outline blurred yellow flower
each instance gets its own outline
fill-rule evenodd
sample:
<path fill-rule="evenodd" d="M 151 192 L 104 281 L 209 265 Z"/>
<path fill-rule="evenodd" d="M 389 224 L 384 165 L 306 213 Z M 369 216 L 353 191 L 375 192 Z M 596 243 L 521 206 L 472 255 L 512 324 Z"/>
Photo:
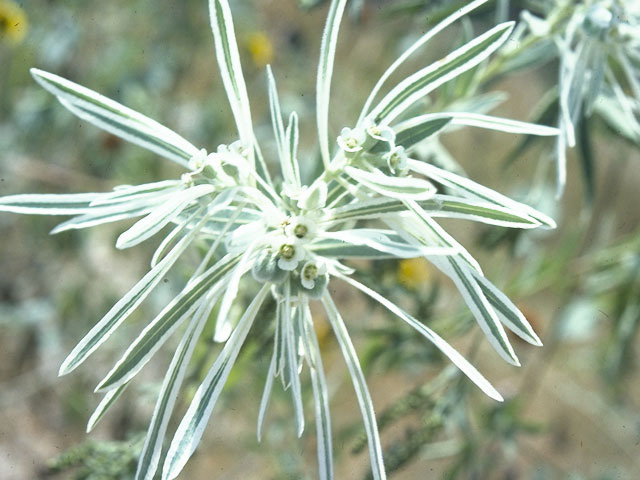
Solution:
<path fill-rule="evenodd" d="M 25 38 L 28 28 L 28 24 L 25 11 L 16 3 L 10 0 L 0 0 L 0 42 L 7 42 L 11 44 L 19 44 Z"/>
<path fill-rule="evenodd" d="M 272 62 L 273 56 L 273 45 L 268 36 L 261 32 L 255 32 L 248 35 L 245 41 L 245 49 L 248 51 L 253 62 L 256 67 L 261 68 Z"/>
<path fill-rule="evenodd" d="M 408 288 L 414 290 L 429 279 L 430 273 L 428 262 L 423 258 L 401 259 L 398 264 L 397 277 L 398 282 Z"/>

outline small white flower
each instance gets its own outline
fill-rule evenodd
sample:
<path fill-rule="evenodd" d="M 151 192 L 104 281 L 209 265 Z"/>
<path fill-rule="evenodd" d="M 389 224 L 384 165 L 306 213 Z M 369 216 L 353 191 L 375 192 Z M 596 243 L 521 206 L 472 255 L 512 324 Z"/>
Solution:
<path fill-rule="evenodd" d="M 337 138 L 337 142 L 341 149 L 348 153 L 355 153 L 360 151 L 363 149 L 363 145 L 366 140 L 366 134 L 363 128 L 356 128 L 352 129 L 345 126 L 341 131 L 341 135 Z"/>
<path fill-rule="evenodd" d="M 277 247 L 278 263 L 278 267 L 283 270 L 292 271 L 296 269 L 298 265 L 306 256 L 306 251 L 296 237 L 286 237 L 284 241 Z"/>
<path fill-rule="evenodd" d="M 315 287 L 317 278 L 326 274 L 326 267 L 323 263 L 313 260 L 305 263 L 301 270 L 300 274 L 300 278 L 302 286 L 307 289 L 311 290 Z"/>
<path fill-rule="evenodd" d="M 192 156 L 188 163 L 188 167 L 192 170 L 197 171 L 201 170 L 206 165 L 207 159 L 207 153 L 204 148 L 199 150 L 196 154 Z"/>
<path fill-rule="evenodd" d="M 300 241 L 308 241 L 316 235 L 317 231 L 316 223 L 307 217 L 301 216 L 295 216 L 289 219 L 288 223 L 285 227 L 285 233 L 290 237 L 294 237 Z"/>
<path fill-rule="evenodd" d="M 395 146 L 390 152 L 386 153 L 383 157 L 387 163 L 389 170 L 394 174 L 401 175 L 407 171 L 407 165 L 408 157 L 405 150 L 404 146 Z"/>
<path fill-rule="evenodd" d="M 183 185 L 187 188 L 194 186 L 194 181 L 192 173 L 183 173 L 180 178 Z"/>
<path fill-rule="evenodd" d="M 393 145 L 395 141 L 395 133 L 393 129 L 387 126 L 381 126 L 374 124 L 372 121 L 369 126 L 366 127 L 366 132 L 371 138 L 377 142 L 381 141 L 389 143 L 391 145 Z"/>

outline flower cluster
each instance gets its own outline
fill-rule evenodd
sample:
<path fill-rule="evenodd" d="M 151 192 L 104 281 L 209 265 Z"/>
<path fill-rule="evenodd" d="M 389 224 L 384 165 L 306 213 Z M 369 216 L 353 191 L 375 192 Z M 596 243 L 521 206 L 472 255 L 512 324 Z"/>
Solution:
<path fill-rule="evenodd" d="M 106 394 L 89 421 L 90 430 L 166 340 L 183 325 L 182 337 L 163 382 L 138 465 L 136 479 L 152 479 L 160 463 L 164 436 L 193 351 L 212 312 L 216 312 L 215 339 L 225 345 L 199 387 L 164 456 L 163 479 L 175 479 L 196 448 L 231 369 L 259 311 L 268 301 L 275 305 L 275 331 L 271 361 L 258 416 L 258 438 L 276 377 L 291 392 L 299 436 L 305 424 L 300 377 L 307 366 L 313 390 L 320 478 L 333 478 L 329 395 L 309 303 L 319 299 L 326 312 L 352 378 L 366 430 L 374 479 L 386 478 L 381 447 L 370 395 L 347 329 L 326 285 L 339 279 L 365 293 L 430 341 L 491 398 L 502 400 L 490 383 L 438 334 L 386 298 L 351 277 L 353 270 L 342 262 L 355 258 L 426 258 L 453 280 L 492 346 L 509 364 L 520 365 L 503 327 L 508 328 L 533 345 L 542 344 L 518 308 L 484 276 L 476 260 L 436 222 L 437 217 L 455 218 L 514 228 L 554 228 L 554 222 L 545 215 L 462 176 L 411 157 L 413 147 L 454 124 L 538 135 L 557 135 L 557 129 L 466 112 L 441 112 L 406 118 L 409 107 L 441 85 L 482 64 L 512 34 L 513 22 L 502 23 L 473 39 L 445 57 L 405 78 L 376 101 L 387 79 L 408 57 L 437 33 L 487 0 L 476 0 L 444 20 L 418 40 L 388 69 L 373 89 L 354 128 L 344 128 L 335 142 L 330 141 L 328 121 L 331 80 L 338 29 L 347 1 L 332 0 L 322 42 L 317 85 L 318 144 L 325 169 L 318 177 L 303 183 L 298 164 L 298 117 L 294 111 L 284 123 L 273 73 L 267 68 L 269 103 L 281 174 L 275 181 L 255 137 L 228 1 L 210 0 L 211 23 L 220 70 L 238 131 L 238 139 L 210 153 L 143 115 L 57 75 L 33 69 L 33 77 L 73 113 L 99 127 L 176 162 L 186 170 L 179 179 L 115 188 L 112 192 L 59 195 L 14 195 L 0 198 L 0 210 L 30 214 L 73 215 L 53 231 L 79 229 L 124 219 L 142 217 L 118 237 L 117 248 L 132 247 L 170 227 L 154 254 L 150 271 L 91 329 L 64 361 L 59 373 L 68 374 L 88 358 L 142 302 L 196 239 L 209 247 L 181 291 L 149 322 L 96 389 Z M 255 280 L 257 292 L 239 320 L 229 313 L 237 302 L 241 279 L 249 274 Z"/>
<path fill-rule="evenodd" d="M 525 11 L 519 36 L 527 31 L 540 40 L 553 39 L 560 62 L 558 86 L 558 98 L 559 108 L 558 125 L 562 133 L 558 136 L 556 153 L 557 163 L 558 190 L 561 194 L 566 182 L 566 148 L 576 146 L 576 131 L 581 120 L 596 111 L 631 138 L 640 140 L 640 4 L 634 1 L 620 0 L 556 0 L 546 2 L 546 16 L 542 18 Z"/>

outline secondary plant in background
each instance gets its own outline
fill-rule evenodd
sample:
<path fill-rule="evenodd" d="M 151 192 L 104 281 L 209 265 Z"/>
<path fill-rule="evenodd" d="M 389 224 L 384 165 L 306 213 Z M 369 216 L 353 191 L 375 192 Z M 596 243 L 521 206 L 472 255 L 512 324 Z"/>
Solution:
<path fill-rule="evenodd" d="M 501 23 L 460 46 L 445 57 L 415 72 L 381 94 L 389 78 L 409 57 L 442 30 L 487 1 L 476 0 L 430 29 L 394 62 L 375 85 L 356 123 L 343 128 L 334 142 L 329 130 L 329 101 L 338 30 L 347 0 L 332 0 L 321 46 L 316 99 L 317 142 L 324 168 L 318 178 L 301 179 L 298 152 L 298 116 L 294 111 L 285 122 L 280 109 L 275 79 L 268 68 L 268 93 L 280 173 L 275 179 L 256 139 L 229 6 L 226 0 L 209 1 L 216 56 L 239 136 L 213 152 L 195 147 L 183 137 L 143 115 L 57 75 L 33 69 L 33 77 L 75 115 L 181 165 L 185 171 L 180 178 L 133 186 L 124 184 L 110 192 L 57 195 L 17 195 L 0 198 L 0 209 L 18 213 L 74 216 L 53 231 L 85 228 L 113 221 L 143 217 L 118 237 L 116 248 L 134 247 L 171 226 L 152 257 L 151 270 L 96 324 L 64 361 L 59 374 L 68 374 L 88 358 L 140 304 L 188 249 L 205 244 L 206 253 L 178 294 L 143 330 L 96 389 L 106 394 L 89 422 L 90 430 L 169 337 L 183 326 L 182 337 L 165 376 L 138 464 L 136 479 L 152 479 L 159 465 L 165 433 L 192 353 L 211 314 L 215 315 L 215 339 L 225 345 L 199 387 L 164 456 L 163 479 L 176 478 L 196 448 L 228 375 L 251 328 L 266 328 L 267 321 L 252 324 L 268 304 L 273 305 L 275 329 L 271 361 L 258 416 L 258 436 L 276 377 L 291 392 L 298 435 L 303 434 L 304 418 L 300 376 L 308 368 L 313 390 L 320 478 L 333 478 L 329 396 L 309 303 L 320 300 L 336 336 L 352 378 L 364 422 L 374 479 L 386 477 L 374 411 L 364 376 L 344 322 L 327 286 L 337 280 L 354 286 L 422 334 L 492 399 L 503 399 L 487 380 L 439 335 L 391 301 L 353 278 L 344 260 L 425 257 L 452 279 L 491 344 L 508 363 L 520 365 L 503 326 L 535 346 L 541 342 L 518 308 L 484 276 L 476 260 L 436 222 L 436 218 L 455 218 L 514 228 L 554 228 L 554 221 L 536 210 L 438 166 L 414 159 L 411 152 L 424 140 L 449 128 L 468 125 L 513 133 L 556 136 L 557 129 L 465 111 L 446 111 L 415 116 L 409 109 L 435 89 L 482 64 L 512 35 L 513 22 Z M 256 281 L 242 284 L 256 293 L 239 320 L 231 315 L 243 278 L 250 276 Z"/>

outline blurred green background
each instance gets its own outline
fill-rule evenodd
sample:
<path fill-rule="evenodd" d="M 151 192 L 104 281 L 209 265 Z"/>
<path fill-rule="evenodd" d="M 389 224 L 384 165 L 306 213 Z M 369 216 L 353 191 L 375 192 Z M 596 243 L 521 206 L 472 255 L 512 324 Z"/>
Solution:
<path fill-rule="evenodd" d="M 598 124 L 593 125 L 596 197 L 591 204 L 586 199 L 579 160 L 570 154 L 568 190 L 562 200 L 553 202 L 552 163 L 544 148 L 533 148 L 508 167 L 503 160 L 522 139 L 515 136 L 467 129 L 443 136 L 442 141 L 472 178 L 500 191 L 528 201 L 555 216 L 557 231 L 516 233 L 457 222 L 446 223 L 480 261 L 488 277 L 515 300 L 539 333 L 546 347 L 535 348 L 514 340 L 523 367 L 507 366 L 489 347 L 452 285 L 425 262 L 362 262 L 360 277 L 375 279 L 378 289 L 405 304 L 470 358 L 508 399 L 502 406 L 493 403 L 450 370 L 431 346 L 350 291 L 338 296 L 368 377 L 393 478 L 546 479 L 640 479 L 640 393 L 637 334 L 640 312 L 639 150 Z M 179 176 L 179 168 L 76 119 L 30 78 L 30 66 L 62 75 L 139 110 L 208 150 L 234 140 L 234 125 L 217 69 L 205 0 L 18 1 L 0 0 L 0 193 L 104 191 L 123 183 L 132 184 Z M 77 373 L 58 379 L 58 365 L 79 339 L 146 270 L 154 245 L 117 252 L 113 246 L 123 224 L 48 236 L 48 231 L 62 219 L 2 214 L 0 222 L 0 479 L 9 480 L 44 478 L 129 479 L 171 349 L 161 352 L 92 434 L 84 434 L 85 424 L 99 399 L 91 390 L 144 324 L 179 288 L 180 268 Z M 276 397 L 262 444 L 255 441 L 257 407 L 267 368 L 258 332 L 241 357 L 198 451 L 181 477 L 186 478 L 316 478 L 315 438 L 311 430 L 296 440 L 287 400 Z M 257 135 L 269 152 L 271 137 L 266 98 L 265 64 L 273 65 L 285 113 L 295 110 L 302 116 L 301 161 L 308 175 L 316 168 L 314 95 L 316 64 L 327 5 L 307 10 L 293 0 L 237 0 L 232 5 Z M 364 98 L 386 66 L 428 27 L 429 15 L 420 9 L 392 8 L 409 2 L 360 1 L 342 27 L 333 86 L 331 123 L 334 133 L 354 123 Z M 317 323 L 330 384 L 337 478 L 367 478 L 367 449 L 362 450 L 360 418 L 347 372 L 321 317 Z M 516 74 L 491 85 L 509 94 L 509 100 L 493 113 L 524 120 L 556 78 L 555 64 Z M 461 32 L 454 27 L 417 57 L 407 73 L 448 52 Z M 219 348 L 206 342 L 197 355 L 186 397 Z M 491 11 L 476 19 L 478 32 L 491 25 Z"/>

